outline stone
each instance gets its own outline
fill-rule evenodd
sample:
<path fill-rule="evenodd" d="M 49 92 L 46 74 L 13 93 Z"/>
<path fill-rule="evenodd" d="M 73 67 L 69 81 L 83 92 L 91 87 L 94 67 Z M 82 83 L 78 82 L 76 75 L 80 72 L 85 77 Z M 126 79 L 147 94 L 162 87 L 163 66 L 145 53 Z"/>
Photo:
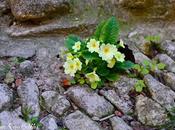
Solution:
<path fill-rule="evenodd" d="M 49 34 L 57 35 L 60 34 L 67 34 L 73 33 L 77 34 L 77 33 L 85 35 L 92 33 L 92 27 L 97 24 L 97 17 L 95 16 L 90 16 L 87 14 L 80 14 L 81 19 L 76 20 L 77 15 L 74 16 L 70 15 L 65 16 L 60 18 L 55 18 L 47 21 L 36 26 L 37 25 L 31 25 L 29 26 L 24 23 L 10 26 L 10 28 L 6 29 L 7 34 L 8 34 L 13 37 L 30 36 L 34 36 L 35 38 L 36 34 L 38 36 Z M 77 31 L 77 30 L 82 30 L 78 32 Z"/>
<path fill-rule="evenodd" d="M 3 41 L 3 39 L 1 43 L 0 53 L 0 57 L 18 57 L 27 58 L 25 59 L 30 58 L 34 56 L 36 51 L 36 46 L 31 42 L 33 41 L 28 42 L 26 39 L 25 44 L 23 40 L 22 40 L 19 42 L 16 41 L 16 42 L 12 40 L 12 41 L 8 39 L 8 43 L 7 41 Z M 8 46 L 6 45 L 7 43 L 8 45 Z M 0 40 L 1 42 L 1 38 Z M 10 45 L 9 43 L 10 41 Z"/>
<path fill-rule="evenodd" d="M 70 130 L 103 130 L 96 122 L 92 121 L 89 117 L 85 115 L 81 112 L 77 110 L 78 111 L 74 111 L 76 112 L 69 114 L 66 118 L 65 116 L 64 122 L 66 127 Z"/>
<path fill-rule="evenodd" d="M 160 46 L 162 50 L 166 52 L 174 61 L 175 59 L 175 42 L 174 42 L 167 40 L 162 44 L 159 44 L 162 46 Z"/>
<path fill-rule="evenodd" d="M 138 80 L 134 78 L 129 78 L 125 76 L 120 76 L 120 79 L 116 82 L 113 84 L 114 88 L 116 88 L 118 93 L 120 93 L 118 94 L 122 96 L 123 95 L 128 95 L 130 91 L 131 91 Z"/>
<path fill-rule="evenodd" d="M 58 93 L 54 91 L 46 91 L 42 93 L 42 97 L 44 101 L 44 107 L 49 111 L 50 111 L 56 115 L 59 116 L 63 115 L 68 109 L 69 111 L 70 106 L 71 106 L 69 101 L 67 100 L 65 96 L 63 96 Z"/>
<path fill-rule="evenodd" d="M 91 90 L 91 89 L 84 86 L 80 87 L 81 86 L 75 86 L 77 87 L 72 87 L 66 92 L 68 96 L 78 107 L 82 109 L 91 116 L 101 117 L 109 115 L 113 113 L 114 109 L 114 108 L 108 101 L 103 98 L 105 97 L 100 96 Z"/>
<path fill-rule="evenodd" d="M 8 86 L 5 84 L 0 84 L 0 111 L 5 110 L 3 109 L 8 109 L 12 106 L 13 100 L 13 94 L 12 90 L 10 90 Z"/>
<path fill-rule="evenodd" d="M 144 78 L 145 84 L 146 84 L 151 95 L 153 99 L 159 103 L 163 106 L 168 110 L 171 110 L 174 106 L 175 108 L 175 92 L 174 92 L 170 89 L 171 88 L 164 85 L 158 81 L 150 75 L 146 75 Z"/>
<path fill-rule="evenodd" d="M 167 86 L 171 87 L 171 89 L 175 91 L 175 74 L 173 73 L 163 73 L 163 77 L 162 75 L 163 79 L 163 80 Z"/>
<path fill-rule="evenodd" d="M 135 61 L 137 63 L 142 65 L 144 63 L 142 62 L 146 60 L 147 61 L 151 61 L 147 56 L 140 52 L 136 52 L 138 53 L 134 53 Z"/>
<path fill-rule="evenodd" d="M 138 97 L 137 95 L 136 102 L 136 110 L 137 116 L 139 121 L 143 123 L 144 125 L 155 126 L 159 126 L 165 124 L 167 120 L 167 114 L 165 109 L 158 104 L 158 103 L 147 97 L 142 96 L 144 95 L 139 95 Z"/>
<path fill-rule="evenodd" d="M 107 99 L 121 111 L 126 114 L 129 113 L 133 112 L 132 108 L 133 106 L 132 102 L 130 100 L 126 99 L 124 98 L 126 97 L 123 97 L 116 93 L 115 90 L 109 90 L 105 91 L 101 90 L 100 93 L 101 94 Z"/>
<path fill-rule="evenodd" d="M 54 117 L 54 116 L 50 114 L 40 120 L 40 122 L 42 125 L 41 130 L 58 130 L 59 129 L 57 124 L 56 117 Z"/>
<path fill-rule="evenodd" d="M 29 116 L 34 117 L 40 116 L 39 115 L 40 111 L 39 98 L 39 90 L 37 85 L 36 84 L 35 80 L 31 78 L 27 78 L 17 89 L 17 92 L 19 96 L 22 103 L 22 109 L 31 109 L 31 112 Z"/>
<path fill-rule="evenodd" d="M 166 54 L 158 54 L 155 58 L 159 60 L 159 62 L 163 63 L 167 66 L 165 67 L 168 71 L 173 72 L 175 73 L 175 61 L 172 59 Z"/>
<path fill-rule="evenodd" d="M 32 126 L 31 125 L 27 123 L 23 120 L 11 112 L 7 111 L 4 111 L 0 113 L 0 117 L 1 129 L 4 130 L 33 130 Z"/>
<path fill-rule="evenodd" d="M 52 13 L 56 12 L 58 14 L 63 14 L 69 10 L 69 0 L 42 0 L 38 1 L 32 0 L 9 0 L 10 2 L 12 12 L 16 19 L 23 21 L 28 20 L 33 20 L 37 19 L 37 20 L 42 18 L 50 16 L 50 13 L 54 14 Z"/>
<path fill-rule="evenodd" d="M 2 15 L 7 9 L 7 7 L 6 0 L 0 0 L 0 16 L 2 16 Z"/>
<path fill-rule="evenodd" d="M 120 118 L 116 116 L 116 117 L 111 118 L 110 121 L 112 125 L 112 129 L 115 130 L 134 130 L 129 126 L 128 125 L 128 124 L 123 121 L 124 120 Z"/>
<path fill-rule="evenodd" d="M 21 63 L 20 64 L 19 68 L 21 73 L 25 76 L 29 76 L 33 74 L 34 73 L 33 64 L 31 61 L 27 60 Z"/>

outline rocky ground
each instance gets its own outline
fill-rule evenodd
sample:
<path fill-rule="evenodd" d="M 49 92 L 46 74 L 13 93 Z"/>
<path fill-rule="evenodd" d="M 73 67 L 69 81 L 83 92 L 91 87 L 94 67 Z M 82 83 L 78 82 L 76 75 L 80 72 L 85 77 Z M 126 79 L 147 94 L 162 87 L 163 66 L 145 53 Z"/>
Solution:
<path fill-rule="evenodd" d="M 160 20 L 169 17 L 170 8 L 166 11 L 167 13 L 161 15 L 157 13 L 153 14 L 154 18 L 147 22 L 141 21 L 131 25 L 128 21 L 128 12 L 126 15 L 120 14 L 119 19 L 122 19 L 122 26 L 121 37 L 133 52 L 136 63 L 142 64 L 145 59 L 157 59 L 166 65 L 166 69 L 144 77 L 144 81 L 147 87 L 147 93 L 135 94 L 131 93 L 135 84 L 138 79 L 128 77 L 125 75 L 121 76 L 120 80 L 109 86 L 107 85 L 103 88 L 95 91 L 90 89 L 89 86 L 73 86 L 65 87 L 63 82 L 66 77 L 63 71 L 63 61 L 61 53 L 64 48 L 64 42 L 66 34 L 75 33 L 85 37 L 90 35 L 98 21 L 107 17 L 108 13 L 102 14 L 107 10 L 110 14 L 109 7 L 120 4 L 125 7 L 128 2 L 128 8 L 139 7 L 144 7 L 145 3 L 137 1 L 134 6 L 129 0 L 120 1 L 119 3 L 111 0 L 112 4 L 106 4 L 105 1 L 97 4 L 98 6 L 91 1 L 85 0 L 82 2 L 75 1 L 72 9 L 72 0 L 43 0 L 38 2 L 30 0 L 0 0 L 0 125 L 0 129 L 5 130 L 31 130 L 36 128 L 32 128 L 29 122 L 25 121 L 24 114 L 30 107 L 29 117 L 38 117 L 42 127 L 36 129 L 47 130 L 138 130 L 159 130 L 158 126 L 162 125 L 168 120 L 168 111 L 175 106 L 175 24 L 172 22 Z M 146 41 L 144 36 L 158 35 L 162 38 L 159 42 L 154 44 Z M 90 8 L 96 8 L 100 5 L 104 5 L 104 12 L 97 8 L 102 12 L 95 11 Z M 156 7 L 161 9 L 161 1 Z M 59 14 L 51 16 L 50 13 Z M 154 20 L 155 16 L 159 20 Z M 172 4 L 168 3 L 167 7 Z M 173 0 L 167 2 L 173 2 Z"/>

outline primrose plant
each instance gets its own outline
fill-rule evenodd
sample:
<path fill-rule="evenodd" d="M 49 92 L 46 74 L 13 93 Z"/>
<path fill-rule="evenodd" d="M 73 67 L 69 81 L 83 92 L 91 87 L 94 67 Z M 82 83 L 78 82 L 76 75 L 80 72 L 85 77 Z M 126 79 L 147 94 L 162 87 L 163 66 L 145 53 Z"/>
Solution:
<path fill-rule="evenodd" d="M 131 61 L 126 61 L 125 59 L 125 55 L 119 51 L 119 48 L 125 48 L 123 41 L 119 39 L 119 25 L 115 17 L 113 17 L 105 21 L 101 22 L 97 27 L 96 31 L 95 31 L 94 35 L 89 38 L 84 40 L 77 36 L 73 35 L 68 36 L 65 42 L 65 45 L 67 49 L 65 52 L 66 54 L 66 60 L 64 64 L 64 67 L 65 73 L 73 77 L 74 79 L 74 83 L 78 83 L 83 84 L 85 83 L 90 84 L 92 89 L 95 89 L 102 86 L 105 82 L 108 82 L 117 80 L 119 76 L 119 72 L 123 72 L 129 70 L 127 69 L 131 69 L 134 65 Z"/>

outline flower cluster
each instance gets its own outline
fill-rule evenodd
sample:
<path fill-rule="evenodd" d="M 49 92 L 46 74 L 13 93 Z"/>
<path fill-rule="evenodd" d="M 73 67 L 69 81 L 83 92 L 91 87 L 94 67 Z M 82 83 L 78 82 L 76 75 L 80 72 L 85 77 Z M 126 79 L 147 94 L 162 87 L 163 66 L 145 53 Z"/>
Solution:
<path fill-rule="evenodd" d="M 65 44 L 68 49 L 66 52 L 66 61 L 64 64 L 65 73 L 75 78 L 76 83 L 80 83 L 82 84 L 86 83 L 91 84 L 91 88 L 95 89 L 99 86 L 103 85 L 104 82 L 109 81 L 113 81 L 117 80 L 118 76 L 117 74 L 119 69 L 120 70 L 125 70 L 130 68 L 130 62 L 125 61 L 125 55 L 119 51 L 119 48 L 125 48 L 124 42 L 122 40 L 118 41 L 117 39 L 118 31 L 117 24 L 116 20 L 113 18 L 107 21 L 104 25 L 104 29 L 101 29 L 105 32 L 99 32 L 100 28 L 102 28 L 101 26 L 96 30 L 95 36 L 86 40 L 82 40 L 78 37 L 74 35 L 69 36 L 66 40 Z M 113 30 L 106 28 L 111 26 L 113 27 L 117 26 Z M 111 23 L 113 24 L 115 25 L 111 25 Z M 107 35 L 110 34 L 112 35 Z"/>

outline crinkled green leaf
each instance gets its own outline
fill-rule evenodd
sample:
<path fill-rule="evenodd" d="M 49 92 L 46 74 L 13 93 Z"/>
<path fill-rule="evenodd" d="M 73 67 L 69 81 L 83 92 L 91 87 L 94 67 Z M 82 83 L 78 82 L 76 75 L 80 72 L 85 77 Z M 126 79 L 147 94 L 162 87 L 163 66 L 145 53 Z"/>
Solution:
<path fill-rule="evenodd" d="M 142 92 L 144 90 L 142 89 L 146 87 L 143 80 L 138 80 L 136 84 L 135 83 L 135 88 L 136 92 Z"/>
<path fill-rule="evenodd" d="M 158 64 L 157 65 L 158 69 L 161 70 L 165 69 L 166 65 L 164 63 L 160 63 Z"/>
<path fill-rule="evenodd" d="M 100 34 L 100 36 L 99 40 L 102 42 L 107 43 L 116 44 L 116 43 L 119 39 L 119 24 L 116 19 L 117 18 L 113 17 L 109 19 L 108 19 L 106 23 L 104 24 Z"/>
<path fill-rule="evenodd" d="M 107 65 L 102 64 L 98 66 L 96 71 L 98 75 L 99 74 L 101 76 L 107 76 L 110 72 L 110 70 L 105 66 Z"/>
<path fill-rule="evenodd" d="M 99 57 L 97 53 L 92 53 L 88 51 L 84 51 L 82 54 L 83 58 L 87 60 L 91 60 L 98 59 L 98 57 Z"/>
<path fill-rule="evenodd" d="M 98 40 L 99 40 L 100 36 L 102 32 L 102 29 L 106 22 L 104 21 L 102 21 L 97 27 L 95 32 L 94 35 L 95 39 Z"/>
<path fill-rule="evenodd" d="M 110 74 L 106 76 L 106 79 L 110 81 L 115 81 L 119 79 L 119 75 L 115 74 L 111 74 L 110 72 Z"/>

